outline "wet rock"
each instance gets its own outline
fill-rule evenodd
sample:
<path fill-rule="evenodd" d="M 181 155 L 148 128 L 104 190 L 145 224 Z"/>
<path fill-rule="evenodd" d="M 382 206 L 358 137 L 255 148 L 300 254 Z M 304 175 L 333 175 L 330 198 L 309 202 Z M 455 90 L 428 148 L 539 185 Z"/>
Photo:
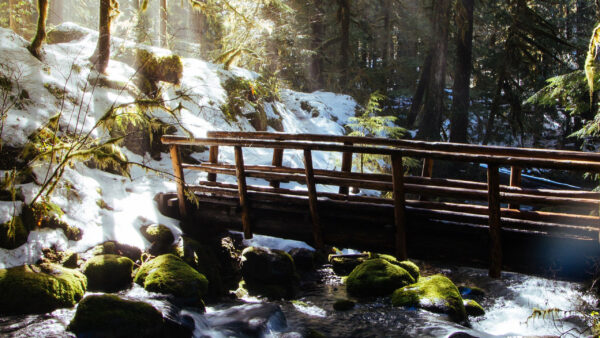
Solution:
<path fill-rule="evenodd" d="M 463 298 L 468 299 L 483 297 L 485 295 L 485 291 L 482 289 L 478 287 L 474 286 L 458 286 L 458 289 L 460 293 Z"/>
<path fill-rule="evenodd" d="M 346 281 L 347 288 L 348 292 L 352 295 L 364 297 L 365 296 L 383 296 L 391 293 L 398 288 L 414 283 L 414 278 L 406 270 L 399 266 L 393 264 L 382 258 L 378 258 L 365 261 L 358 266 L 351 272 Z"/>
<path fill-rule="evenodd" d="M 201 274 L 175 255 L 169 254 L 165 254 L 157 257 L 141 266 L 134 279 L 137 284 L 141 285 L 148 291 L 172 295 L 185 304 L 202 306 L 202 297 L 207 293 L 209 281 Z"/>
<path fill-rule="evenodd" d="M 133 246 L 128 245 L 119 243 L 114 241 L 107 241 L 95 247 L 91 250 L 91 255 L 96 255 L 111 254 L 128 257 L 134 262 L 140 259 L 142 251 L 138 248 Z"/>
<path fill-rule="evenodd" d="M 359 265 L 370 258 L 368 254 L 362 255 L 330 255 L 328 260 L 332 264 L 332 268 L 336 274 L 344 276 L 348 275 L 352 271 Z"/>
<path fill-rule="evenodd" d="M 444 313 L 448 314 L 452 319 L 458 322 L 466 321 L 466 313 L 462 298 L 457 288 L 451 280 L 444 276 L 440 275 L 433 275 L 433 276 L 422 278 L 417 283 L 403 287 L 393 292 L 392 299 L 392 304 L 395 306 L 420 307 L 433 312 Z"/>
<path fill-rule="evenodd" d="M 481 305 L 474 300 L 470 299 L 467 299 L 463 301 L 463 302 L 467 315 L 471 316 L 475 316 L 475 317 L 484 315 L 485 311 Z"/>
<path fill-rule="evenodd" d="M 180 258 L 203 275 L 205 275 L 210 282 L 208 286 L 208 295 L 215 297 L 227 294 L 228 289 L 223 286 L 221 275 L 222 265 L 216 254 L 214 248 L 208 245 L 204 245 L 197 241 L 191 238 L 183 236 L 175 249 L 175 251 Z"/>
<path fill-rule="evenodd" d="M 75 316 L 69 325 L 67 329 L 82 337 L 164 337 L 168 336 L 164 320 L 161 313 L 149 304 L 143 302 L 127 300 L 121 298 L 115 295 L 108 295 L 91 295 L 82 300 L 78 306 Z"/>
<path fill-rule="evenodd" d="M 76 252 L 70 252 L 72 253 L 67 253 L 62 263 L 63 267 L 74 269 L 78 267 L 79 265 L 79 254 Z"/>
<path fill-rule="evenodd" d="M 241 272 L 247 288 L 250 293 L 259 294 L 275 299 L 284 298 L 290 298 L 294 296 L 298 285 L 298 280 L 293 259 L 289 254 L 283 251 L 259 247 L 247 247 L 242 253 L 242 263 Z"/>
<path fill-rule="evenodd" d="M 219 311 L 205 315 L 210 327 L 219 330 L 225 336 L 238 336 L 261 337 L 265 336 L 269 330 L 279 331 L 284 329 L 287 325 L 285 317 L 281 309 L 278 305 L 267 303 L 260 303 L 256 304 L 248 304 L 232 307 L 223 311 Z"/>
<path fill-rule="evenodd" d="M 333 305 L 334 310 L 339 311 L 346 311 L 351 309 L 354 308 L 355 304 L 355 302 L 347 299 L 337 299 Z"/>
<path fill-rule="evenodd" d="M 147 239 L 152 244 L 148 250 L 149 253 L 153 255 L 159 255 L 164 254 L 168 252 L 175 239 L 175 238 L 172 232 L 167 226 L 160 224 L 154 224 L 150 225 L 147 225 L 140 227 L 140 231 L 143 237 Z"/>
<path fill-rule="evenodd" d="M 107 255 L 99 255 L 93 257 L 85 263 L 82 269 L 88 280 L 88 289 L 94 291 L 115 292 L 126 288 L 132 283 L 132 273 L 134 262 L 130 259 L 126 257 L 109 254 Z"/>
<path fill-rule="evenodd" d="M 86 289 L 86 277 L 81 273 L 75 270 L 68 269 L 56 264 L 45 263 L 38 265 L 28 265 L 5 269 L 0 269 L 0 310 L 0 314 L 5 315 L 37 313 L 43 313 L 50 312 L 57 308 L 72 307 L 81 299 Z"/>
<path fill-rule="evenodd" d="M 302 270 L 310 270 L 314 269 L 317 265 L 317 259 L 315 256 L 315 251 L 304 248 L 295 248 L 291 250 L 290 249 L 289 253 L 293 260 L 297 269 Z"/>

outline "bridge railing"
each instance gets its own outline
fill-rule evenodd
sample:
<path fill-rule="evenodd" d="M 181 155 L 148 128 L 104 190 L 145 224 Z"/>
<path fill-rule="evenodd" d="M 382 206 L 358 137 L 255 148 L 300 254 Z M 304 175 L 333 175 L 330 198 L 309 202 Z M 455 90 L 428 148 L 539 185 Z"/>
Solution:
<path fill-rule="evenodd" d="M 206 138 L 189 138 L 174 136 L 163 136 L 162 142 L 170 145 L 172 162 L 177 182 L 179 212 L 183 218 L 188 214 L 184 190 L 203 193 L 213 193 L 238 197 L 241 209 L 242 223 L 245 237 L 251 237 L 249 197 L 260 199 L 275 199 L 279 196 L 302 196 L 308 199 L 312 222 L 313 244 L 317 247 L 324 245 L 318 209 L 319 197 L 343 201 L 393 205 L 394 211 L 396 255 L 402 259 L 406 258 L 406 210 L 429 217 L 457 223 L 488 226 L 490 238 L 490 276 L 500 276 L 502 256 L 500 232 L 502 228 L 541 232 L 555 235 L 572 236 L 597 240 L 600 220 L 597 214 L 600 193 L 591 191 L 540 189 L 528 189 L 520 187 L 521 168 L 543 168 L 600 173 L 600 154 L 582 152 L 517 148 L 344 136 L 255 132 L 209 132 Z M 482 164 L 487 165 L 487 182 L 431 177 L 434 160 L 444 160 Z M 373 154 L 389 156 L 391 160 L 391 174 L 382 174 L 352 172 L 352 154 Z M 314 151 L 342 152 L 341 171 L 313 168 L 312 155 Z M 209 162 L 197 164 L 182 163 L 179 146 L 209 145 Z M 273 156 L 271 166 L 244 164 L 243 148 L 273 148 Z M 304 168 L 283 167 L 284 150 L 298 150 L 303 152 Z M 402 164 L 405 157 L 423 158 L 422 176 L 407 176 Z M 522 210 L 519 205 L 547 205 L 556 207 L 577 206 L 575 213 Z M 207 180 L 195 185 L 186 185 L 182 170 L 198 170 L 208 173 Z M 365 196 L 349 194 L 350 187 L 392 192 L 392 198 Z M 219 147 L 234 147 L 235 163 L 222 163 L 218 161 Z M 510 185 L 500 185 L 499 166 L 511 167 Z M 307 192 L 282 188 L 279 183 L 291 181 L 307 185 Z M 270 182 L 270 187 L 247 185 L 246 177 L 265 179 Z M 339 186 L 338 193 L 317 192 L 316 184 Z M 217 175 L 233 175 L 237 177 L 237 184 L 217 182 Z M 459 201 L 455 203 L 443 202 L 448 198 Z M 421 196 L 407 200 L 406 196 Z"/>

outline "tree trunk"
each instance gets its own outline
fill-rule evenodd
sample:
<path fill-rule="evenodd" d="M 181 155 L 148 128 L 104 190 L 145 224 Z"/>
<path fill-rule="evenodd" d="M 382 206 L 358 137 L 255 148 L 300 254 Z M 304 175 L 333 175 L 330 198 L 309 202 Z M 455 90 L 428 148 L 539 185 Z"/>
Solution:
<path fill-rule="evenodd" d="M 392 31 L 391 22 L 392 3 L 391 0 L 382 0 L 382 6 L 384 22 L 383 36 L 382 57 L 382 65 L 385 70 L 389 67 L 391 56 Z"/>
<path fill-rule="evenodd" d="M 41 48 L 42 44 L 45 40 L 46 36 L 46 22 L 48 11 L 48 0 L 38 0 L 38 18 L 36 34 L 32 42 L 28 48 L 31 54 L 38 59 L 41 59 Z"/>
<path fill-rule="evenodd" d="M 60 24 L 64 22 L 64 7 L 63 0 L 52 0 L 50 3 L 50 8 L 48 16 L 48 23 L 55 26 Z"/>
<path fill-rule="evenodd" d="M 100 0 L 99 21 L 99 37 L 96 49 L 91 59 L 96 69 L 100 73 L 105 73 L 107 68 L 110 56 L 110 34 L 113 6 L 116 2 L 116 0 Z"/>
<path fill-rule="evenodd" d="M 432 60 L 433 58 L 431 50 L 427 55 L 422 66 L 420 78 L 417 87 L 413 96 L 410 110 L 407 116 L 406 123 L 406 128 L 413 128 L 418 114 L 421 109 L 423 98 L 425 93 L 425 89 L 429 84 L 431 72 L 430 72 Z"/>
<path fill-rule="evenodd" d="M 456 24 L 458 31 L 456 38 L 457 48 L 457 56 L 455 68 L 455 73 L 453 89 L 453 100 L 451 112 L 450 142 L 467 143 L 468 115 L 470 99 L 470 80 L 472 69 L 472 54 L 473 18 L 474 0 L 459 0 L 457 4 L 456 17 Z"/>
<path fill-rule="evenodd" d="M 433 11 L 434 16 L 433 25 L 434 42 L 432 46 L 435 56 L 432 60 L 430 72 L 430 80 L 426 89 L 425 98 L 425 103 L 418 122 L 419 130 L 416 138 L 435 141 L 440 140 L 440 132 L 444 108 L 446 66 L 447 58 L 448 34 L 449 26 L 450 0 L 438 0 L 434 2 Z"/>
<path fill-rule="evenodd" d="M 484 138 L 483 137 L 482 144 L 486 146 L 489 142 L 494 128 L 494 123 L 495 119 L 498 114 L 500 106 L 500 102 L 502 98 L 502 91 L 504 80 L 504 71 L 499 76 L 495 94 L 492 101 L 491 105 Z"/>
<path fill-rule="evenodd" d="M 347 86 L 349 79 L 349 63 L 350 41 L 350 0 L 338 0 L 339 6 L 339 17 L 341 21 L 341 37 L 340 60 L 340 72 L 341 74 L 340 78 L 342 86 Z"/>
<path fill-rule="evenodd" d="M 164 48 L 168 48 L 167 26 L 168 20 L 168 11 L 167 0 L 160 0 L 160 9 L 159 7 L 160 15 L 160 46 Z"/>
<path fill-rule="evenodd" d="M 311 31 L 311 50 L 315 53 L 311 56 L 310 65 L 310 78 L 308 81 L 310 91 L 314 91 L 319 89 L 323 89 L 324 85 L 323 74 L 323 66 L 324 64 L 322 47 L 324 31 L 324 27 L 323 0 L 314 0 L 312 8 L 314 9 L 314 13 L 310 19 L 311 21 L 310 25 Z"/>

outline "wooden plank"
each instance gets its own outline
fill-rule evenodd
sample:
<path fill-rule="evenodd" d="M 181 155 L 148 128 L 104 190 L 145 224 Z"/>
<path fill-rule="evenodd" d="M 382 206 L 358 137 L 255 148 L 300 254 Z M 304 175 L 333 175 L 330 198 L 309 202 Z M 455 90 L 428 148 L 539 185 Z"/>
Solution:
<path fill-rule="evenodd" d="M 499 181 L 499 175 L 498 166 L 488 164 L 488 201 L 490 245 L 490 260 L 489 277 L 498 278 L 501 276 L 502 260 L 501 228 L 500 200 Z"/>
<path fill-rule="evenodd" d="M 406 225 L 405 206 L 404 183 L 403 185 L 404 170 L 402 162 L 402 155 L 394 154 L 392 157 L 393 194 L 394 206 L 395 233 L 396 233 L 395 243 L 396 257 L 401 260 L 404 260 L 408 258 L 406 248 Z"/>
<path fill-rule="evenodd" d="M 312 221 L 312 228 L 314 244 L 317 249 L 321 250 L 324 246 L 321 227 L 319 217 L 317 206 L 317 196 L 316 185 L 314 177 L 312 158 L 312 154 L 310 150 L 304 150 L 304 160 L 306 179 L 306 183 L 308 191 L 309 201 L 309 205 Z"/>
<path fill-rule="evenodd" d="M 520 188 L 521 186 L 521 176 L 522 170 L 520 167 L 516 166 L 511 166 L 510 181 L 510 186 L 512 187 L 516 187 Z M 509 209 L 520 209 L 520 205 L 518 204 L 513 203 L 509 203 L 508 206 Z"/>
<path fill-rule="evenodd" d="M 434 161 L 432 158 L 424 158 L 423 161 L 422 172 L 421 176 L 424 178 L 431 178 L 433 173 L 433 169 Z M 419 195 L 419 200 L 423 201 L 427 201 L 428 197 L 424 195 Z"/>
<path fill-rule="evenodd" d="M 170 145 L 170 152 L 174 174 L 176 180 L 177 188 L 177 192 L 179 208 L 179 212 L 182 219 L 186 219 L 188 215 L 186 207 L 186 200 L 184 192 L 185 188 L 185 180 L 181 163 L 181 159 L 178 147 L 177 145 Z"/>
<path fill-rule="evenodd" d="M 215 145 L 209 147 L 209 162 L 215 164 L 219 163 L 218 162 L 218 157 L 219 147 Z M 207 180 L 210 181 L 215 182 L 217 178 L 217 174 L 215 173 L 208 173 Z"/>
<path fill-rule="evenodd" d="M 276 167 L 281 167 L 283 162 L 283 157 L 284 149 L 273 149 L 273 151 L 272 166 L 278 168 Z M 280 181 L 275 181 L 275 180 L 270 182 L 270 186 L 274 187 L 275 188 L 279 188 L 280 186 Z"/>
<path fill-rule="evenodd" d="M 344 152 L 342 155 L 342 159 L 341 172 L 347 173 L 351 172 L 352 166 L 352 159 L 353 155 L 352 152 Z M 339 193 L 342 194 L 349 194 L 349 188 L 345 186 L 340 186 L 339 189 Z M 350 146 L 354 145 L 350 142 L 345 142 L 344 145 Z"/>
<path fill-rule="evenodd" d="M 244 236 L 247 240 L 252 238 L 251 224 L 250 223 L 248 202 L 246 180 L 244 165 L 243 152 L 240 146 L 234 147 L 236 167 L 236 174 L 238 182 L 238 191 L 240 203 L 242 214 L 242 220 Z"/>
<path fill-rule="evenodd" d="M 546 149 L 526 148 L 520 148 L 500 146 L 484 146 L 472 144 L 467 144 L 443 142 L 432 142 L 413 140 L 407 140 L 403 139 L 399 140 L 382 138 L 326 135 L 316 134 L 293 134 L 261 132 L 234 132 L 212 131 L 207 133 L 207 137 L 222 138 L 236 138 L 290 141 L 333 142 L 342 143 L 347 142 L 357 144 L 380 145 L 385 146 L 402 147 L 426 150 L 438 150 L 452 152 L 459 152 L 473 154 L 484 154 L 500 156 L 517 156 L 535 158 L 541 158 L 567 160 L 600 161 L 600 153 Z"/>

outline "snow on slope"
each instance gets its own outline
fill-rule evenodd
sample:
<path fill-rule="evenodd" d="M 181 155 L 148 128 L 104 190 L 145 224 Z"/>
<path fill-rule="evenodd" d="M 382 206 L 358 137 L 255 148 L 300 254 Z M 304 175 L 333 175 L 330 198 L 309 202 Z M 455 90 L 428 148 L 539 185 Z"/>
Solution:
<path fill-rule="evenodd" d="M 32 57 L 26 49 L 27 42 L 11 31 L 0 28 L 0 71 L 3 76 L 14 77 L 20 88 L 29 94 L 23 105 L 14 107 L 10 110 L 1 134 L 3 144 L 21 148 L 27 141 L 27 137 L 61 110 L 61 127 L 71 131 L 80 130 L 89 131 L 100 117 L 113 105 L 133 102 L 135 98 L 130 91 L 91 85 L 98 76 L 90 67 L 89 58 L 95 49 L 98 33 L 69 23 L 59 26 L 61 30 L 78 32 L 82 36 L 74 41 L 43 46 L 44 64 Z M 77 242 L 68 240 L 61 230 L 43 229 L 31 232 L 27 243 L 14 250 L 0 249 L 0 269 L 33 262 L 41 258 L 41 249 L 53 246 L 60 250 L 83 251 L 106 240 L 113 240 L 143 248 L 150 244 L 139 235 L 139 227 L 145 224 L 157 222 L 167 225 L 177 234 L 181 232 L 176 221 L 160 214 L 153 199 L 156 193 L 175 190 L 175 183 L 138 167 L 132 169 L 131 180 L 77 163 L 71 168 L 67 168 L 63 181 L 70 183 L 58 186 L 51 200 L 65 211 L 64 220 L 84 231 L 83 239 Z M 178 97 L 177 92 L 185 92 L 192 100 L 174 100 L 168 103 L 173 108 L 181 104 L 183 108 L 180 118 L 183 125 L 197 137 L 204 137 L 209 130 L 254 130 L 245 118 L 239 118 L 237 123 L 228 123 L 219 107 L 228 99 L 221 83 L 231 76 L 256 77 L 255 73 L 236 68 L 226 72 L 222 66 L 196 59 L 183 58 L 184 75 L 180 86 L 165 85 L 163 97 L 167 99 Z M 348 96 L 322 92 L 300 93 L 285 89 L 280 92 L 281 101 L 267 104 L 265 108 L 268 115 L 279 111 L 285 132 L 296 133 L 342 134 L 349 117 L 353 116 L 356 106 L 354 100 Z M 108 78 L 113 82 L 131 86 L 136 71 L 127 61 L 134 43 L 113 37 L 111 52 L 113 56 L 108 67 Z M 124 150 L 130 161 L 138 162 L 162 171 L 171 172 L 171 163 L 168 154 L 163 154 L 160 162 Z M 272 151 L 263 149 L 244 149 L 246 163 L 269 164 Z M 339 165 L 341 158 L 317 152 L 314 156 L 314 165 L 319 168 L 332 168 Z M 0 223 L 20 212 L 21 204 L 1 201 L 0 206 Z M 21 185 L 27 203 L 32 200 L 39 188 L 35 183 Z M 298 153 L 286 152 L 284 164 L 298 167 L 302 166 L 302 160 Z M 233 161 L 233 149 L 222 148 L 220 161 Z M 197 181 L 204 173 L 186 173 L 186 181 Z M 47 165 L 33 169 L 37 177 L 43 177 L 48 169 Z M 170 51 L 145 46 L 158 54 L 169 54 Z M 194 155 L 201 160 L 207 159 L 207 153 Z M 93 136 L 103 136 L 103 131 L 93 130 Z M 157 113 L 168 123 L 169 115 Z M 302 109 L 303 102 L 311 108 L 310 112 Z M 65 90 L 64 100 L 56 94 Z M 101 208 L 99 201 L 104 201 L 108 208 Z M 234 181 L 221 175 L 219 179 Z M 13 95 L 18 93 L 13 85 Z"/>

